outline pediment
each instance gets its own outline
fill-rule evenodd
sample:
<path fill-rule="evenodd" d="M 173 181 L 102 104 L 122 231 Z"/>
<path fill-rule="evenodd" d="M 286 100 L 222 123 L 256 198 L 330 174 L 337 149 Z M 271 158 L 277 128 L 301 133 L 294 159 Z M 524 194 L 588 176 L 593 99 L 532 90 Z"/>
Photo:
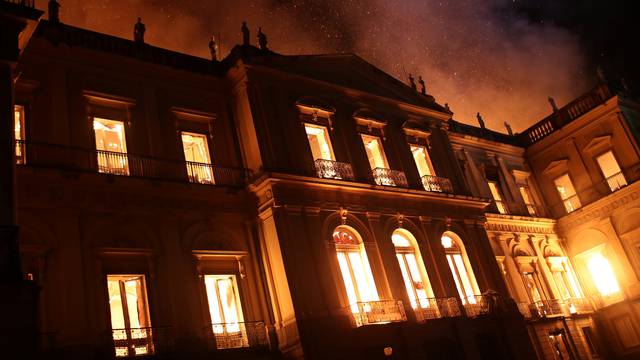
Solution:
<path fill-rule="evenodd" d="M 564 172 L 568 171 L 568 159 L 564 159 L 556 160 L 551 162 L 547 166 L 542 172 L 543 174 L 547 175 L 560 172 Z"/>
<path fill-rule="evenodd" d="M 592 154 L 606 148 L 611 148 L 611 143 L 612 137 L 609 133 L 609 135 L 600 136 L 594 138 L 584 147 L 583 152 L 587 153 Z"/>

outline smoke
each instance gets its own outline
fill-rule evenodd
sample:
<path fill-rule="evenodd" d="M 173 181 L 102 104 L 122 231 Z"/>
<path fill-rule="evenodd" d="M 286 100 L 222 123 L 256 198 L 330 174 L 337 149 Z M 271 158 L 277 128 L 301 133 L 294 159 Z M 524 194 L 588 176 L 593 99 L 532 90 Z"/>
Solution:
<path fill-rule="evenodd" d="M 460 0 L 454 1 L 408 0 L 271 0 L 234 1 L 160 0 L 58 0 L 62 3 L 61 20 L 69 24 L 131 39 L 133 26 L 139 15 L 147 26 L 146 41 L 150 44 L 208 58 L 208 36 L 219 33 L 220 51 L 224 56 L 240 39 L 239 27 L 242 21 L 247 20 L 254 38 L 259 25 L 268 36 L 270 48 L 284 54 L 298 54 L 352 52 L 400 79 L 405 80 L 407 74 L 422 75 L 427 84 L 427 90 L 440 104 L 449 103 L 457 120 L 474 124 L 476 111 L 482 113 L 488 127 L 504 132 L 503 122 L 508 121 L 516 131 L 520 131 L 552 112 L 546 98 L 552 95 L 560 106 L 586 90 L 589 78 L 584 75 L 585 60 L 577 39 L 571 33 L 550 24 L 534 23 L 515 15 L 512 0 Z M 46 9 L 46 0 L 39 0 L 37 6 Z"/>

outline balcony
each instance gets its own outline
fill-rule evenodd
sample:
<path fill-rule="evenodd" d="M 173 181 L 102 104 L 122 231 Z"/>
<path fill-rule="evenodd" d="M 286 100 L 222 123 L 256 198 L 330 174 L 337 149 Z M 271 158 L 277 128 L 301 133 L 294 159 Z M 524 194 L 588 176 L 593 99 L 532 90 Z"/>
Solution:
<path fill-rule="evenodd" d="M 250 173 L 247 169 L 234 167 L 225 167 L 209 164 L 205 164 L 149 157 L 126 153 L 113 152 L 51 144 L 16 141 L 16 161 L 18 165 L 22 165 L 87 172 L 96 172 L 110 175 L 125 176 L 212 185 L 219 185 L 239 187 L 244 186 L 250 177 Z"/>
<path fill-rule="evenodd" d="M 215 339 L 215 349 L 221 349 L 252 348 L 269 348 L 269 342 L 266 327 L 264 322 L 258 321 L 255 322 L 221 323 L 208 325 L 205 329 L 206 337 Z"/>
<path fill-rule="evenodd" d="M 354 175 L 353 170 L 351 164 L 339 162 L 331 160 L 323 159 L 316 159 L 315 162 L 315 166 L 317 173 L 317 177 L 322 178 L 343 180 L 347 180 L 354 181 Z"/>
<path fill-rule="evenodd" d="M 439 177 L 435 176 L 426 175 L 421 178 L 424 187 L 426 191 L 433 192 L 453 193 L 453 188 L 451 182 L 448 178 Z"/>
<path fill-rule="evenodd" d="M 171 328 L 167 327 L 147 327 L 145 328 L 115 329 L 111 330 L 112 344 L 114 351 L 116 357 L 128 357 L 145 356 L 166 354 L 171 351 L 172 345 Z"/>
<path fill-rule="evenodd" d="M 418 302 L 420 306 L 414 309 L 417 322 L 424 322 L 433 319 L 452 317 L 458 317 L 462 315 L 459 305 L 459 302 L 457 298 L 431 298 L 427 299 L 420 299 Z"/>
<path fill-rule="evenodd" d="M 559 299 L 543 300 L 531 304 L 527 303 L 518 303 L 518 308 L 522 315 L 527 319 L 536 319 L 546 317 L 570 316 L 576 314 L 581 314 L 592 313 L 594 309 L 590 301 L 585 298 L 570 298 L 566 300 L 557 300 Z"/>
<path fill-rule="evenodd" d="M 408 187 L 407 179 L 404 172 L 400 171 L 383 168 L 374 168 L 372 172 L 376 185 L 392 186 L 403 187 Z"/>
<path fill-rule="evenodd" d="M 463 305 L 466 313 L 467 317 L 472 318 L 482 315 L 489 314 L 491 310 L 490 303 L 491 299 L 484 295 L 475 295 L 466 297 L 466 303 Z"/>
<path fill-rule="evenodd" d="M 402 322 L 407 320 L 402 301 L 396 300 L 383 300 L 381 301 L 357 302 L 347 308 L 352 315 L 352 322 L 355 327 L 378 324 L 384 324 L 394 322 Z"/>

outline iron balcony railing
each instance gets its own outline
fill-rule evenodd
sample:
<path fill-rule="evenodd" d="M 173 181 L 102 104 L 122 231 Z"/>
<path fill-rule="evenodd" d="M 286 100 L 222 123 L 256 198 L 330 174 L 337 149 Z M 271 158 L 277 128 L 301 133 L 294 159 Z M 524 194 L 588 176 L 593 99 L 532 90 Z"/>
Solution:
<path fill-rule="evenodd" d="M 490 303 L 491 299 L 489 299 L 487 295 L 475 295 L 473 296 L 467 296 L 463 305 L 467 317 L 472 318 L 482 315 L 490 314 L 491 309 L 491 305 Z"/>
<path fill-rule="evenodd" d="M 417 322 L 424 322 L 432 319 L 452 317 L 458 317 L 462 315 L 460 308 L 459 299 L 451 297 L 452 298 L 437 298 L 419 299 L 417 303 L 418 307 L 414 309 Z"/>
<path fill-rule="evenodd" d="M 402 322 L 407 320 L 402 301 L 398 300 L 383 300 L 377 301 L 358 302 L 351 305 L 347 308 L 352 316 L 352 322 L 355 327 L 359 327 L 369 325 L 390 323 L 393 322 Z"/>
<path fill-rule="evenodd" d="M 435 192 L 453 193 L 453 188 L 451 182 L 448 178 L 439 177 L 437 176 L 426 175 L 421 178 L 424 187 L 426 191 Z"/>
<path fill-rule="evenodd" d="M 210 339 L 214 339 L 216 349 L 252 348 L 269 348 L 269 340 L 267 335 L 267 331 L 265 323 L 261 321 L 253 322 L 219 323 L 209 325 L 205 329 L 206 336 Z"/>
<path fill-rule="evenodd" d="M 323 178 L 343 180 L 347 180 L 354 181 L 354 175 L 353 170 L 351 164 L 324 159 L 316 159 L 314 162 L 318 178 Z"/>
<path fill-rule="evenodd" d="M 173 346 L 173 340 L 170 327 L 145 327 L 141 328 L 113 329 L 111 332 L 112 344 L 115 357 L 127 357 L 146 356 L 166 354 L 170 352 Z"/>
<path fill-rule="evenodd" d="M 529 317 L 534 318 L 568 316 L 575 314 L 579 314 L 590 313 L 594 311 L 592 303 L 587 298 L 570 298 L 565 300 L 556 299 L 542 300 L 529 305 Z"/>
<path fill-rule="evenodd" d="M 26 142 L 18 140 L 16 144 L 16 154 L 22 154 L 17 159 L 18 164 L 31 166 L 90 172 L 96 172 L 113 175 L 137 177 L 213 185 L 220 185 L 241 187 L 246 184 L 251 174 L 247 169 L 235 167 L 226 167 L 209 164 L 162 159 L 127 153 L 113 152 L 43 143 Z"/>
<path fill-rule="evenodd" d="M 383 168 L 374 168 L 372 172 L 376 185 L 392 186 L 403 187 L 408 187 L 407 179 L 404 172 L 400 171 Z"/>

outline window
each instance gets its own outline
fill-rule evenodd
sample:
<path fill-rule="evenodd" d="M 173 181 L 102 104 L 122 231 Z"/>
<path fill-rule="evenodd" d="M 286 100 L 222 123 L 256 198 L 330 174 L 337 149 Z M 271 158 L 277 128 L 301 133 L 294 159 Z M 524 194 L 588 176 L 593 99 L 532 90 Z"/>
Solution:
<path fill-rule="evenodd" d="M 594 284 L 599 293 L 604 296 L 612 295 L 618 293 L 620 290 L 617 279 L 609 262 L 602 254 L 596 253 L 590 257 L 587 263 L 587 267 L 591 275 Z"/>
<path fill-rule="evenodd" d="M 14 105 L 14 129 L 15 149 L 16 164 L 24 164 L 25 162 L 24 142 L 25 138 L 25 111 L 24 106 L 20 105 Z"/>
<path fill-rule="evenodd" d="M 428 277 L 418 249 L 416 243 L 415 239 L 407 230 L 397 229 L 392 236 L 392 241 L 395 247 L 396 256 L 400 266 L 406 289 L 413 309 L 430 307 L 429 298 L 433 298 L 433 295 Z"/>
<path fill-rule="evenodd" d="M 420 177 L 427 176 L 435 176 L 435 172 L 432 164 L 427 150 L 425 146 L 411 144 L 410 147 L 415 162 L 417 166 Z"/>
<path fill-rule="evenodd" d="M 319 159 L 335 161 L 330 139 L 326 126 L 320 126 L 309 124 L 305 124 L 305 129 L 312 154 L 314 161 Z"/>
<path fill-rule="evenodd" d="M 367 256 L 358 234 L 346 226 L 340 226 L 333 232 L 333 239 L 336 245 L 337 257 L 351 309 L 353 313 L 359 313 L 359 308 L 358 303 L 363 302 L 378 301 L 379 299 L 376 287 Z"/>
<path fill-rule="evenodd" d="M 522 275 L 526 290 L 529 297 L 531 303 L 535 303 L 540 302 L 542 298 L 540 290 L 541 288 L 538 276 L 535 272 L 526 272 L 522 274 Z"/>
<path fill-rule="evenodd" d="M 581 207 L 580 201 L 576 193 L 570 178 L 568 174 L 564 174 L 554 180 L 555 185 L 564 205 L 565 209 L 569 213 Z"/>
<path fill-rule="evenodd" d="M 107 275 L 107 281 L 112 333 L 116 356 L 122 357 L 153 354 L 153 344 L 151 340 L 150 321 L 144 275 Z"/>
<path fill-rule="evenodd" d="M 388 169 L 389 167 L 387 161 L 381 141 L 379 137 L 362 134 L 361 135 L 368 158 L 372 170 L 373 169 L 379 168 Z"/>
<path fill-rule="evenodd" d="M 627 182 L 612 151 L 608 151 L 601 155 L 596 158 L 598 164 L 607 182 L 609 187 L 612 192 L 617 190 L 622 187 L 627 185 Z"/>
<path fill-rule="evenodd" d="M 99 172 L 118 175 L 129 175 L 128 162 L 125 137 L 124 122 L 95 117 L 93 123 L 94 128 Z"/>
<path fill-rule="evenodd" d="M 450 267 L 460 298 L 464 304 L 475 304 L 476 300 L 475 295 L 479 295 L 479 290 L 471 267 L 462 242 L 458 236 L 452 232 L 445 232 L 441 238 L 441 242 L 445 250 L 446 257 Z"/>
<path fill-rule="evenodd" d="M 245 347 L 249 346 L 248 339 L 244 322 L 241 304 L 237 288 L 236 278 L 235 275 L 205 275 L 204 280 L 212 326 L 213 333 L 216 339 L 217 349 Z"/>
<path fill-rule="evenodd" d="M 568 264 L 567 258 L 562 256 L 551 256 L 546 258 L 549 264 L 549 268 L 552 273 L 553 280 L 559 292 L 560 299 L 565 300 L 571 298 L 581 298 L 582 294 L 575 278 Z"/>
<path fill-rule="evenodd" d="M 192 182 L 204 184 L 214 184 L 214 180 L 210 157 L 208 144 L 206 135 L 186 132 L 181 132 L 181 137 L 183 148 L 189 179 Z"/>
<path fill-rule="evenodd" d="M 529 188 L 525 186 L 519 186 L 519 190 L 524 202 L 528 212 L 530 216 L 535 216 L 537 215 L 534 203 L 533 203 Z"/>
<path fill-rule="evenodd" d="M 599 357 L 599 353 L 595 344 L 594 339 L 595 341 L 595 336 L 593 331 L 591 327 L 587 326 L 588 327 L 582 327 L 582 331 L 589 350 L 589 351 L 593 357 Z"/>
<path fill-rule="evenodd" d="M 500 214 L 506 214 L 508 213 L 502 198 L 501 192 L 498 183 L 494 181 L 489 181 L 488 184 L 493 198 L 497 208 Z"/>

